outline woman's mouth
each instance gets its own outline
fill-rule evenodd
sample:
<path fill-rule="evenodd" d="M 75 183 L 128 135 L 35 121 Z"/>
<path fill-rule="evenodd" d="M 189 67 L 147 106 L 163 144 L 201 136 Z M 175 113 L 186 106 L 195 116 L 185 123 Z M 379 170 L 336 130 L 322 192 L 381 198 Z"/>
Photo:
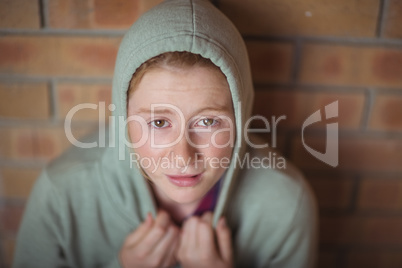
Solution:
<path fill-rule="evenodd" d="M 190 174 L 170 175 L 166 175 L 171 183 L 179 187 L 190 187 L 194 186 L 200 182 L 201 178 L 201 177 L 203 173 L 199 173 L 201 174 Z"/>

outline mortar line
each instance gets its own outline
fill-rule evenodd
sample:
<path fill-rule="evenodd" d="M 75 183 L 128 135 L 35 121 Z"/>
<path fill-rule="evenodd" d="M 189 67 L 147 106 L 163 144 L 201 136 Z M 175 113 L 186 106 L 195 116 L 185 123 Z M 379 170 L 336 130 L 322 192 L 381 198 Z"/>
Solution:
<path fill-rule="evenodd" d="M 379 4 L 379 8 L 377 21 L 376 34 L 377 38 L 381 38 L 383 36 L 384 22 L 385 19 L 387 15 L 388 0 L 380 0 Z"/>
<path fill-rule="evenodd" d="M 50 99 L 49 97 L 51 112 L 51 123 L 52 121 L 55 125 L 58 121 L 59 116 L 59 112 L 58 93 L 55 79 L 52 79 L 49 84 L 49 89 Z"/>
<path fill-rule="evenodd" d="M 250 35 L 244 34 L 243 37 L 245 40 L 256 41 L 282 41 L 295 42 L 298 40 L 305 42 L 329 43 L 350 45 L 367 46 L 373 46 L 377 45 L 384 46 L 395 46 L 400 47 L 402 44 L 402 39 L 383 38 L 371 37 L 355 37 L 333 36 L 295 36 L 263 35 Z M 59 29 L 45 28 L 40 30 L 30 29 L 0 29 L 0 36 L 5 35 L 38 35 L 42 36 L 51 35 L 74 36 L 97 37 L 122 37 L 127 32 L 128 28 L 123 30 L 95 29 Z"/>
<path fill-rule="evenodd" d="M 76 83 L 74 82 L 83 83 L 103 83 L 107 84 L 108 83 L 112 84 L 112 78 L 96 77 L 76 77 L 70 76 L 72 77 L 66 76 L 39 76 L 11 74 L 1 74 L 0 72 L 0 81 L 19 82 L 47 82 L 50 80 L 55 79 L 58 81 L 63 82 L 67 82 Z"/>
<path fill-rule="evenodd" d="M 373 89 L 370 88 L 366 90 L 365 94 L 366 98 L 363 109 L 361 124 L 361 127 L 364 132 L 368 131 L 369 127 L 369 123 L 372 113 L 372 111 L 375 99 L 375 93 Z"/>
<path fill-rule="evenodd" d="M 11 35 L 21 35 L 30 36 L 34 35 L 39 36 L 73 36 L 94 37 L 121 37 L 125 34 L 128 29 L 124 30 L 119 30 L 97 29 L 60 29 L 48 28 L 44 28 L 39 30 L 33 29 L 0 29 L 0 36 Z"/>
<path fill-rule="evenodd" d="M 400 47 L 402 44 L 402 40 L 398 39 L 383 38 L 371 37 L 347 37 L 337 36 L 339 37 L 331 36 L 299 36 L 301 37 L 293 36 L 274 36 L 262 35 L 258 36 L 252 35 L 243 35 L 243 38 L 247 41 L 270 41 L 293 42 L 300 40 L 306 42 L 326 43 L 331 44 L 351 45 L 362 46 L 393 46 Z"/>
<path fill-rule="evenodd" d="M 291 76 L 291 81 L 296 84 L 298 80 L 301 63 L 302 51 L 302 42 L 301 40 L 297 40 L 294 44 L 294 52 L 292 65 Z"/>
<path fill-rule="evenodd" d="M 38 0 L 39 7 L 40 23 L 40 27 L 41 29 L 45 29 L 48 28 L 48 1 L 46 0 Z"/>

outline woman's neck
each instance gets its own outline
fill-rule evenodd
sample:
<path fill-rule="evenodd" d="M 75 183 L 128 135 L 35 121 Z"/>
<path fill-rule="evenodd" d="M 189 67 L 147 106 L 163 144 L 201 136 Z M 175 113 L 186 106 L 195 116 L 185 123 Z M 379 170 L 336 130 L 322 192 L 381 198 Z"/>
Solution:
<path fill-rule="evenodd" d="M 188 204 L 180 204 L 174 201 L 169 198 L 155 186 L 151 183 L 151 188 L 159 209 L 162 209 L 166 211 L 172 218 L 175 223 L 179 225 L 190 215 L 196 210 L 200 202 L 200 201 Z"/>

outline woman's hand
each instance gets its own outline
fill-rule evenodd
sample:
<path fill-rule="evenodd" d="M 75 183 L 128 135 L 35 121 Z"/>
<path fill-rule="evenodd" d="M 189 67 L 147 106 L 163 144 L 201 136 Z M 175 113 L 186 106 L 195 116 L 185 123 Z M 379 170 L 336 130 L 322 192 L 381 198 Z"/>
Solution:
<path fill-rule="evenodd" d="M 152 218 L 151 214 L 148 214 L 146 220 L 134 231 L 127 236 L 119 255 L 120 262 L 123 268 L 146 267 L 169 267 L 175 265 L 177 261 L 175 257 L 176 252 L 179 242 L 179 231 L 178 229 L 171 220 L 169 215 L 164 211 L 159 211 L 155 220 Z"/>
<path fill-rule="evenodd" d="M 183 267 L 208 267 L 206 268 L 215 267 L 228 268 L 233 266 L 232 259 L 231 235 L 224 218 L 221 218 L 218 222 L 216 229 L 216 237 L 217 243 L 215 243 L 215 233 L 212 227 L 212 213 L 208 212 L 201 217 L 191 217 L 183 225 L 180 237 L 180 243 L 177 258 Z"/>

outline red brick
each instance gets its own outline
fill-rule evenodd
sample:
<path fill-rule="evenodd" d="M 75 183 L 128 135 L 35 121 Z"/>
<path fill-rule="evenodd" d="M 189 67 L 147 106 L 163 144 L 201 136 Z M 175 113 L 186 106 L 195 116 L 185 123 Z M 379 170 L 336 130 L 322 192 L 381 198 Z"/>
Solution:
<path fill-rule="evenodd" d="M 24 207 L 20 206 L 19 206 L 4 205 L 0 207 L 0 232 L 3 233 L 8 233 L 12 235 L 17 233 L 23 215 Z"/>
<path fill-rule="evenodd" d="M 125 29 L 131 26 L 132 23 L 137 20 L 140 15 L 163 0 L 131 0 L 133 1 L 119 0 L 112 1 L 106 0 L 51 0 L 49 4 L 50 27 L 54 28 L 83 29 Z"/>
<path fill-rule="evenodd" d="M 402 171 L 401 158 L 402 160 L 402 139 L 390 138 L 385 139 L 379 138 L 372 138 L 363 136 L 353 137 L 341 137 L 339 141 L 339 166 L 336 168 L 329 166 L 314 157 L 303 147 L 300 136 L 293 138 L 292 147 L 291 158 L 294 163 L 302 169 L 311 170 L 327 170 L 333 172 L 337 170 L 360 171 L 368 172 L 373 171 Z M 325 148 L 325 137 L 321 136 L 310 136 L 305 138 L 306 144 L 317 151 L 321 148 Z M 324 154 L 324 149 L 320 151 Z"/>
<path fill-rule="evenodd" d="M 320 222 L 321 228 L 320 232 L 321 242 L 325 244 L 336 245 L 376 246 L 402 246 L 402 217 L 354 217 L 348 216 L 330 217 L 322 217 Z"/>
<path fill-rule="evenodd" d="M 64 151 L 68 148 L 72 146 L 67 137 L 65 131 L 63 127 L 48 127 L 46 128 L 40 128 L 36 129 L 35 134 L 35 157 L 38 159 L 47 160 L 51 160 L 60 155 Z M 84 127 L 72 127 L 72 132 L 74 137 L 78 140 L 84 136 L 94 131 L 94 126 L 88 126 Z"/>
<path fill-rule="evenodd" d="M 64 150 L 68 148 L 68 144 L 64 141 L 66 136 L 63 128 L 46 128 L 42 129 L 36 129 L 35 134 L 35 158 L 40 159 L 50 160 L 60 155 Z"/>
<path fill-rule="evenodd" d="M 271 116 L 275 116 L 278 117 L 286 114 L 286 120 L 282 120 L 277 124 L 280 126 L 295 127 L 300 128 L 309 115 L 320 109 L 324 110 L 325 106 L 333 102 L 338 100 L 339 118 L 339 128 L 355 129 L 359 127 L 362 115 L 364 103 L 364 94 L 347 94 L 319 92 L 292 91 L 277 90 L 272 91 L 257 91 L 255 99 L 254 109 L 253 113 L 263 115 L 272 122 Z M 317 123 L 310 127 L 325 127 L 325 125 Z"/>
<path fill-rule="evenodd" d="M 385 11 L 387 15 L 385 16 L 383 25 L 383 31 L 382 35 L 383 37 L 394 38 L 402 38 L 402 2 L 399 0 L 389 0 L 388 3 L 388 9 Z"/>
<path fill-rule="evenodd" d="M 5 267 L 11 267 L 12 265 L 15 248 L 16 244 L 16 240 L 15 239 L 11 239 L 7 238 L 6 239 L 2 239 L 2 246 L 4 255 Z"/>
<path fill-rule="evenodd" d="M 387 95 L 377 95 L 373 107 L 369 124 L 370 128 L 378 130 L 389 131 L 402 131 L 402 121 L 401 117 L 402 113 L 402 97 L 393 95 Z"/>
<path fill-rule="evenodd" d="M 332 45 L 322 44 L 310 44 L 303 45 L 303 53 L 301 63 L 300 82 L 312 84 L 339 85 L 364 86 L 398 87 L 402 87 L 402 50 L 395 48 L 367 47 L 359 46 Z"/>
<path fill-rule="evenodd" d="M 119 37 L 83 37 L 73 36 L 69 37 L 61 36 L 6 36 L 0 39 L 0 49 L 2 52 L 0 55 L 0 72 L 7 74 L 48 75 L 71 76 L 79 76 L 112 77 L 116 55 L 121 38 Z"/>
<path fill-rule="evenodd" d="M 0 117 L 29 119 L 45 119 L 49 117 L 50 111 L 48 90 L 46 84 L 42 83 L 37 84 L 17 83 L 0 83 Z"/>
<path fill-rule="evenodd" d="M 358 200 L 358 209 L 371 210 L 398 211 L 402 211 L 402 178 L 387 179 L 381 178 L 368 178 L 361 181 L 361 182 Z"/>
<path fill-rule="evenodd" d="M 2 168 L 0 173 L 1 175 L 0 179 L 2 187 L 2 192 L 1 190 L 2 197 L 9 198 L 18 198 L 27 199 L 31 191 L 33 185 L 41 170 L 31 169 L 26 169 L 6 168 Z"/>
<path fill-rule="evenodd" d="M 292 43 L 280 42 L 270 42 L 248 41 L 247 45 L 254 83 L 283 82 L 288 82 L 291 78 L 293 49 Z"/>
<path fill-rule="evenodd" d="M 0 3 L 0 28 L 30 29 L 40 29 L 39 5 L 38 0 L 2 0 Z"/>
<path fill-rule="evenodd" d="M 76 112 L 73 117 L 73 121 L 78 121 L 87 120 L 98 121 L 103 116 L 107 120 L 110 114 L 109 105 L 111 102 L 111 84 L 80 84 L 64 83 L 57 86 L 58 90 L 58 101 L 59 113 L 60 119 L 64 120 L 66 116 L 71 109 L 77 105 L 82 104 L 97 104 L 98 109 L 93 109 L 87 108 Z M 100 113 L 101 105 L 105 105 L 104 107 L 106 113 Z M 104 101 L 104 104 L 100 103 Z"/>
<path fill-rule="evenodd" d="M 346 267 L 349 268 L 363 267 L 368 268 L 379 268 L 383 267 L 390 268 L 398 268 L 402 267 L 402 256 L 400 251 L 392 250 L 387 251 L 383 250 L 375 250 L 377 251 L 370 250 L 365 251 L 361 251 L 355 252 L 350 253 L 346 260 L 347 262 Z"/>
<path fill-rule="evenodd" d="M 319 177 L 313 177 L 311 178 L 307 177 L 308 181 L 312 187 L 317 198 L 319 207 L 325 209 L 346 209 L 351 203 L 352 196 L 353 192 L 353 180 L 349 178 L 341 178 L 337 177 L 331 178 L 326 178 L 329 176 L 323 176 Z"/>
<path fill-rule="evenodd" d="M 264 35 L 315 35 L 320 36 L 324 35 L 343 36 L 370 37 L 374 37 L 375 33 L 379 6 L 379 0 L 351 0 L 329 1 L 301 0 L 251 0 L 247 1 L 239 0 L 220 0 L 219 5 L 223 12 L 230 18 L 243 34 Z"/>
<path fill-rule="evenodd" d="M 32 128 L 26 127 L 9 127 L 7 128 L 0 128 L 0 158 L 19 159 L 19 160 L 33 158 L 35 154 L 34 147 L 34 132 Z"/>
<path fill-rule="evenodd" d="M 35 127 L 31 128 L 25 127 L 6 127 L 0 129 L 0 135 L 2 138 L 0 141 L 0 158 L 16 160 L 50 160 L 62 153 L 66 149 L 71 146 L 71 145 L 66 136 L 63 126 L 59 127 Z M 96 125 L 87 124 L 89 125 L 78 127 L 80 126 L 72 126 L 72 132 L 75 138 L 79 139 L 88 134 L 96 129 Z"/>

